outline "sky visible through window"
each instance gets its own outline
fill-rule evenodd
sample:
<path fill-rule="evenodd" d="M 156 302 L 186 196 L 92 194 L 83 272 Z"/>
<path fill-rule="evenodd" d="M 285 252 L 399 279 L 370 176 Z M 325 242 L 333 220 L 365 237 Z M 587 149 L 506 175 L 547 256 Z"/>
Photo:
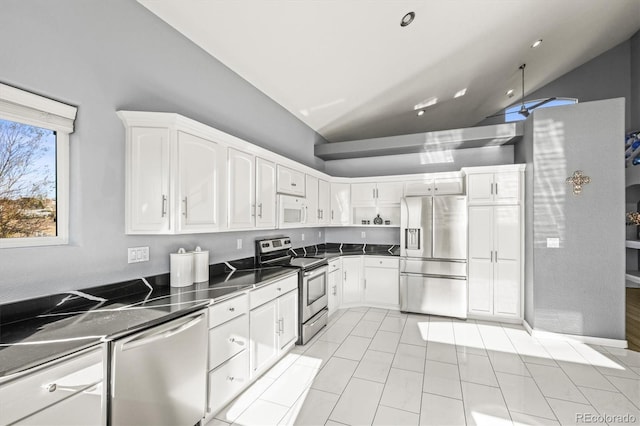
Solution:
<path fill-rule="evenodd" d="M 505 122 L 510 122 L 521 121 L 527 119 L 523 115 L 516 113 L 521 109 L 522 103 L 519 103 L 510 107 L 505 110 Z M 577 103 L 577 99 L 560 98 L 549 102 L 535 109 L 539 109 L 564 105 L 573 104 Z M 545 99 L 537 99 L 539 100 L 525 101 L 524 105 L 528 108 L 544 100 Z"/>

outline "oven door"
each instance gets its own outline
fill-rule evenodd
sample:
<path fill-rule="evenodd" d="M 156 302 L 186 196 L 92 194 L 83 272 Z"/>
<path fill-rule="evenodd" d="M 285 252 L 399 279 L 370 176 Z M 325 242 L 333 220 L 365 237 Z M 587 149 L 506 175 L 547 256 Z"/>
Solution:
<path fill-rule="evenodd" d="M 302 317 L 302 323 L 306 322 L 317 313 L 327 307 L 328 295 L 327 293 L 328 269 L 326 265 L 310 271 L 303 272 L 302 283 L 301 307 Z"/>

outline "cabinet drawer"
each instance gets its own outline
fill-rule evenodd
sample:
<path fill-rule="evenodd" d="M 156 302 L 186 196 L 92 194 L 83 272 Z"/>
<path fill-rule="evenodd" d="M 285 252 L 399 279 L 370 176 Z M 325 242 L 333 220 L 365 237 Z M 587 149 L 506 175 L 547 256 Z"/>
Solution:
<path fill-rule="evenodd" d="M 399 259 L 394 257 L 372 257 L 364 256 L 364 267 L 375 267 L 388 268 L 392 268 L 399 269 Z"/>
<path fill-rule="evenodd" d="M 328 271 L 331 272 L 341 269 L 341 259 L 335 259 L 328 262 Z"/>
<path fill-rule="evenodd" d="M 234 318 L 247 313 L 247 294 L 243 294 L 229 300 L 215 304 L 209 308 L 209 328 L 215 327 Z"/>
<path fill-rule="evenodd" d="M 240 392 L 249 382 L 249 366 L 248 351 L 245 350 L 219 367 L 215 370 L 209 373 L 208 404 L 208 409 L 210 413 L 216 413 L 228 402 Z"/>
<path fill-rule="evenodd" d="M 81 391 L 103 380 L 103 370 L 102 349 L 100 348 L 79 356 L 69 356 L 58 362 L 51 362 L 52 366 L 41 369 L 33 373 L 16 379 L 0 386 L 0 399 L 1 403 L 0 416 L 0 424 L 8 424 Z"/>
<path fill-rule="evenodd" d="M 278 281 L 255 290 L 249 293 L 250 301 L 250 309 L 253 309 L 292 290 L 297 289 L 298 285 L 298 277 L 296 275 L 285 279 Z"/>
<path fill-rule="evenodd" d="M 248 347 L 248 334 L 249 328 L 248 315 L 245 314 L 230 321 L 214 328 L 209 331 L 209 369 L 213 369 L 222 363 Z"/>

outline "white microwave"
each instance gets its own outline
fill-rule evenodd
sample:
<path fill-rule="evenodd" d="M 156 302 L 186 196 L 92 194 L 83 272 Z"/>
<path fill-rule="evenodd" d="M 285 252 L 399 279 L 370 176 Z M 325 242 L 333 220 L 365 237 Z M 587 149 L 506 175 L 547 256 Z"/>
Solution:
<path fill-rule="evenodd" d="M 279 206 L 278 211 L 279 228 L 287 228 L 298 227 L 306 223 L 307 215 L 306 199 L 305 198 L 286 195 L 279 195 L 278 202 Z"/>

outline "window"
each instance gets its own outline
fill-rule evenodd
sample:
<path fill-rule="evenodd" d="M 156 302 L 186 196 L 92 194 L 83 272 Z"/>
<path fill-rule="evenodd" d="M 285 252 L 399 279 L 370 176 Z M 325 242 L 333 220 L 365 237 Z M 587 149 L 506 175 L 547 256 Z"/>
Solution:
<path fill-rule="evenodd" d="M 72 131 L 77 108 L 8 86 L 0 84 L 0 247 L 17 247 L 68 244 L 68 211 L 69 173 L 68 167 L 69 135 Z"/>
<path fill-rule="evenodd" d="M 505 122 L 510 122 L 521 121 L 526 119 L 526 117 L 518 113 L 522 106 L 522 102 L 509 107 L 505 111 Z M 536 108 L 539 109 L 563 105 L 575 104 L 579 100 L 571 98 L 557 98 Z M 542 99 L 527 101 L 524 104 L 527 109 L 545 100 L 546 99 Z"/>

